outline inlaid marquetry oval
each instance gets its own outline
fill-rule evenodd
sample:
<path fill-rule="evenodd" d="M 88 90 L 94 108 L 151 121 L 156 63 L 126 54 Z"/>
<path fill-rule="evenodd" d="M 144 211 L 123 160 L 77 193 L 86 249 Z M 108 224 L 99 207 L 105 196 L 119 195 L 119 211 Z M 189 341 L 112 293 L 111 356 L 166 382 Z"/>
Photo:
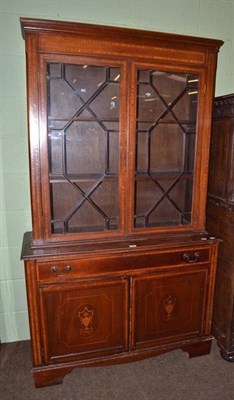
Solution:
<path fill-rule="evenodd" d="M 178 314 L 179 310 L 179 301 L 178 296 L 172 293 L 171 293 L 164 296 L 161 301 L 161 313 L 163 320 L 165 323 L 169 323 L 174 322 Z"/>
<path fill-rule="evenodd" d="M 89 304 L 83 304 L 83 305 L 79 307 L 76 313 L 75 324 L 76 322 L 76 327 L 80 335 L 84 337 L 89 337 L 95 334 L 96 331 L 98 326 L 98 313 L 96 309 L 93 305 Z"/>

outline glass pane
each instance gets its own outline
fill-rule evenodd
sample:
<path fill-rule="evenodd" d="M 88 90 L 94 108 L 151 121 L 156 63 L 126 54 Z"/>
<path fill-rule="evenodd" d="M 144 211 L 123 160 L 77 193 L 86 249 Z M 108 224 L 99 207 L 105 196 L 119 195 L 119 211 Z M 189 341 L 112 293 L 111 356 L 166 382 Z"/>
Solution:
<path fill-rule="evenodd" d="M 192 216 L 192 205 L 197 121 L 197 108 L 199 85 L 199 75 L 167 72 L 146 69 L 148 70 L 138 70 L 137 91 L 136 154 L 135 177 L 135 207 L 134 226 L 138 228 L 142 227 L 177 226 L 191 224 Z"/>
<path fill-rule="evenodd" d="M 119 226 L 119 154 L 117 150 L 119 146 L 119 118 L 120 109 L 119 98 L 121 74 L 120 68 L 108 66 L 82 65 L 55 63 L 47 63 L 48 116 L 48 138 L 51 206 L 51 213 L 52 219 L 51 223 L 52 233 L 93 232 L 113 230 L 117 230 Z"/>

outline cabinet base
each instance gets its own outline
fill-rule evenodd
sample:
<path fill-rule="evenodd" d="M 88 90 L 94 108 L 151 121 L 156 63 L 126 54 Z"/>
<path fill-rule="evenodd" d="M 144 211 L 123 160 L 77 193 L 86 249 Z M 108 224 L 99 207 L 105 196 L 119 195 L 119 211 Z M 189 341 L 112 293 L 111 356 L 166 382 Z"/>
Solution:
<path fill-rule="evenodd" d="M 227 353 L 222 349 L 221 348 L 220 353 L 221 357 L 226 361 L 230 362 L 234 362 L 234 353 Z"/>
<path fill-rule="evenodd" d="M 188 345 L 181 348 L 184 351 L 188 353 L 190 359 L 191 358 L 197 357 L 199 356 L 206 355 L 210 354 L 212 339 L 206 341 Z"/>
<path fill-rule="evenodd" d="M 32 371 L 34 378 L 34 383 L 36 388 L 38 388 L 57 385 L 64 383 L 63 382 L 64 377 L 70 373 L 74 369 L 70 366 L 64 367 L 58 366 L 56 367 L 49 367 L 38 369 L 33 369 Z"/>
<path fill-rule="evenodd" d="M 209 354 L 211 347 L 213 337 L 209 337 L 200 341 L 196 341 L 185 342 L 168 346 L 160 346 L 156 348 L 142 351 L 137 351 L 120 355 L 106 357 L 85 361 L 63 364 L 33 368 L 32 372 L 34 377 L 34 383 L 36 388 L 37 388 L 62 384 L 64 377 L 70 373 L 73 369 L 77 368 L 99 366 L 105 366 L 126 363 L 137 361 L 163 354 L 164 353 L 175 350 L 180 349 L 188 353 L 190 359 L 191 358 Z"/>

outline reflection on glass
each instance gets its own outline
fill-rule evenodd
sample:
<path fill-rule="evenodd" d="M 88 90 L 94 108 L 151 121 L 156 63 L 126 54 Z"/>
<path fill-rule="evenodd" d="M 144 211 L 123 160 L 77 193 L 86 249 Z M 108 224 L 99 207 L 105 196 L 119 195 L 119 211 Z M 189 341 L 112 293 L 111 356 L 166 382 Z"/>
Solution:
<path fill-rule="evenodd" d="M 119 146 L 119 118 L 120 106 L 119 101 L 120 79 L 120 68 L 89 65 L 87 64 L 80 65 L 56 63 L 48 63 L 47 68 L 48 115 L 48 137 L 51 207 L 51 228 L 53 233 L 92 232 L 118 229 L 119 223 L 119 155 L 116 150 Z"/>
<path fill-rule="evenodd" d="M 187 225 L 191 224 L 192 214 L 192 203 L 197 120 L 197 107 L 199 87 L 199 76 L 195 74 L 189 74 L 158 71 L 148 70 L 138 70 L 137 93 L 136 150 L 135 173 L 135 207 L 134 226 L 138 228 Z"/>

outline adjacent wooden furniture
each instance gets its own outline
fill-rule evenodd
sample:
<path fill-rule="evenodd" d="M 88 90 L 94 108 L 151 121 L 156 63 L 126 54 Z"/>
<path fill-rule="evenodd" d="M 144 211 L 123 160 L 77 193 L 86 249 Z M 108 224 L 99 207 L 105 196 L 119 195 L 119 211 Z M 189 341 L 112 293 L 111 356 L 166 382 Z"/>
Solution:
<path fill-rule="evenodd" d="M 128 362 L 179 348 L 195 356 L 209 353 L 211 343 L 211 324 L 218 244 L 205 230 L 205 210 L 206 206 L 211 116 L 217 53 L 222 41 L 144 31 L 64 22 L 46 21 L 21 18 L 26 44 L 27 68 L 29 143 L 33 231 L 25 235 L 22 254 L 25 266 L 33 356 L 33 373 L 36 387 L 60 383 L 66 374 L 77 367 Z"/>
<path fill-rule="evenodd" d="M 222 239 L 219 255 L 216 287 L 213 323 L 212 331 L 215 336 L 221 349 L 221 354 L 223 358 L 229 361 L 234 361 L 234 94 L 224 96 L 215 98 L 213 112 L 213 120 L 212 131 L 209 185 L 207 209 L 207 228 L 216 235 Z"/>

